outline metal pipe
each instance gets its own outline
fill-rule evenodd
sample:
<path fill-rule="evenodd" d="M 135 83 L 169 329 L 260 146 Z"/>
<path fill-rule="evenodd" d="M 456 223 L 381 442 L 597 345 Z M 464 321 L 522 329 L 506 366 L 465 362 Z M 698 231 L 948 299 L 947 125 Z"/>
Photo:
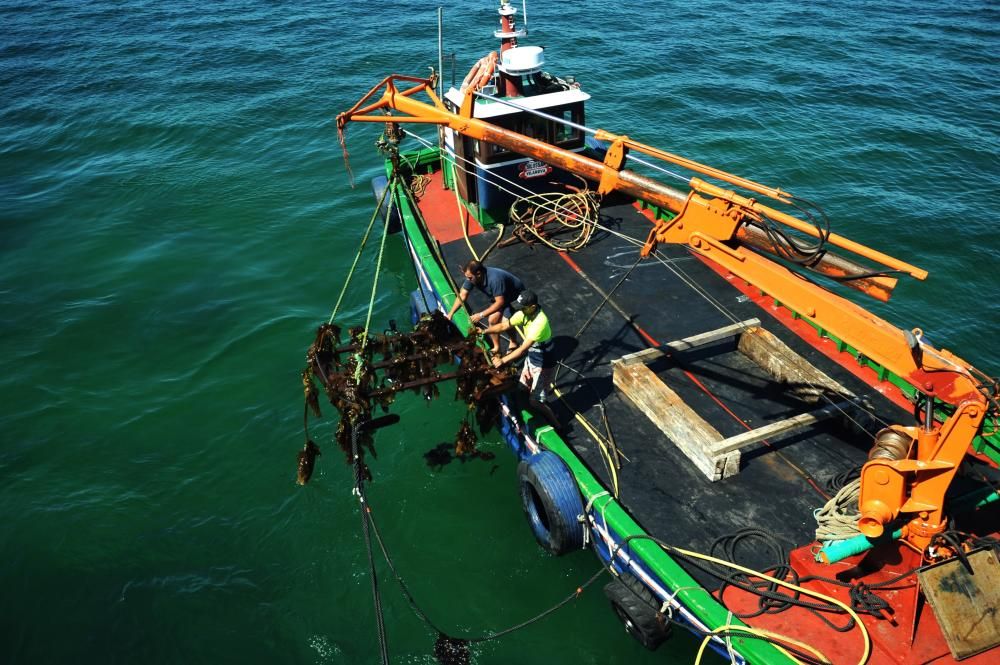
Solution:
<path fill-rule="evenodd" d="M 438 85 L 439 97 L 443 97 L 443 13 L 443 8 L 438 6 Z"/>
<path fill-rule="evenodd" d="M 367 397 L 377 398 L 385 395 L 399 392 L 431 384 L 442 382 L 464 376 L 479 374 L 482 370 L 474 368 L 447 373 L 403 383 L 398 383 L 392 387 L 375 390 L 367 393 Z"/>

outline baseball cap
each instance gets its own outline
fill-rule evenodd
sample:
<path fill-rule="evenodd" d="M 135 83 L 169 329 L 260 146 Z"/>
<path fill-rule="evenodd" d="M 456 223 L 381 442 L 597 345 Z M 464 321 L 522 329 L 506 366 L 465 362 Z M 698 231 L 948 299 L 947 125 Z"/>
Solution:
<path fill-rule="evenodd" d="M 538 304 L 538 298 L 534 292 L 529 290 L 523 290 L 520 294 L 514 301 L 512 304 L 513 309 L 519 310 L 529 306 Z"/>

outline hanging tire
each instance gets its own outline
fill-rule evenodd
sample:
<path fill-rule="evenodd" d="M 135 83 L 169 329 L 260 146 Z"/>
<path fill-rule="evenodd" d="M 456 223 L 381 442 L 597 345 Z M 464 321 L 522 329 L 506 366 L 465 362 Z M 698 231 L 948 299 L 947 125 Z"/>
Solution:
<path fill-rule="evenodd" d="M 659 611 L 661 604 L 647 588 L 637 578 L 623 573 L 619 578 L 604 586 L 604 593 L 611 603 L 613 609 L 628 633 L 647 649 L 656 650 L 671 634 L 670 624 Z"/>
<path fill-rule="evenodd" d="M 582 548 L 584 543 L 584 528 L 577 518 L 583 513 L 582 500 L 574 477 L 563 461 L 552 451 L 543 451 L 519 462 L 518 474 L 522 506 L 537 541 L 545 549 L 555 555 L 561 555 L 573 550 Z"/>

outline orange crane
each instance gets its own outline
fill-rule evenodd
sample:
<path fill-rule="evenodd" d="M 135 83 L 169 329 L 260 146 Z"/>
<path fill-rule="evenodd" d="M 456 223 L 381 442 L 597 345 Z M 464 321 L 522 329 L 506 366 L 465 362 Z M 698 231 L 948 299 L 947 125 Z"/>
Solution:
<path fill-rule="evenodd" d="M 433 91 L 436 80 L 392 75 L 370 90 L 354 107 L 336 117 L 342 145 L 347 122 L 420 123 L 446 126 L 461 134 L 539 160 L 598 183 L 599 193 L 618 191 L 676 213 L 672 220 L 657 220 L 641 253 L 648 255 L 658 243 L 682 244 L 774 297 L 817 326 L 854 347 L 861 354 L 904 379 L 928 398 L 922 425 L 913 427 L 893 426 L 879 434 L 861 474 L 859 531 L 870 537 L 882 536 L 886 525 L 904 516 L 903 541 L 922 553 L 935 535 L 946 530 L 945 495 L 959 466 L 980 431 L 991 406 L 970 364 L 945 350 L 937 350 L 922 341 L 920 330 L 904 331 L 846 299 L 822 287 L 762 252 L 793 259 L 794 244 L 761 231 L 761 222 L 776 223 L 884 266 L 884 270 L 859 273 L 857 264 L 823 251 L 811 259 L 808 267 L 828 276 L 846 278 L 850 285 L 879 300 L 887 300 L 897 281 L 885 271 L 907 274 L 922 281 L 927 275 L 926 271 L 832 233 L 817 225 L 696 177 L 689 179 L 690 192 L 685 193 L 623 168 L 629 150 L 637 151 L 784 204 L 796 205 L 801 200 L 784 191 L 750 181 L 599 129 L 595 136 L 611 143 L 603 162 L 497 126 L 473 116 L 475 86 L 467 89 L 457 113 L 449 111 Z M 934 419 L 934 404 L 947 404 L 954 410 L 940 423 Z M 431 103 L 413 98 L 423 92 Z"/>

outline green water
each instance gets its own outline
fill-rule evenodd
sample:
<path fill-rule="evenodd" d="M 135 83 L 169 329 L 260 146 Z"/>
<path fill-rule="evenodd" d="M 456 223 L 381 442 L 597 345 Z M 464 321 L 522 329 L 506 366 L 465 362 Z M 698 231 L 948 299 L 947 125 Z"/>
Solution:
<path fill-rule="evenodd" d="M 11 663 L 377 663 L 377 644 L 365 553 L 349 470 L 329 440 L 329 419 L 313 433 L 325 450 L 311 485 L 294 486 L 295 455 L 302 442 L 299 372 L 316 324 L 326 321 L 372 207 L 367 181 L 380 170 L 371 129 L 352 127 L 348 144 L 358 188 L 350 189 L 332 121 L 389 71 L 423 76 L 436 61 L 435 6 L 412 1 L 363 3 L 23 2 L 0 0 L 0 222 L 0 363 L 0 480 L 4 511 L 0 661 Z M 1000 368 L 994 330 L 1000 322 L 998 142 L 1000 13 L 994 3 L 844 2 L 828 9 L 791 3 L 582 4 L 530 3 L 531 43 L 544 44 L 554 73 L 575 74 L 594 97 L 588 121 L 796 192 L 825 205 L 837 231 L 931 270 L 927 283 L 903 282 L 892 305 L 877 311 L 905 327 L 922 326 L 933 340 L 995 374 Z M 454 436 L 463 413 L 458 405 L 401 398 L 401 425 L 379 433 L 370 496 L 382 534 L 416 598 L 437 624 L 455 634 L 478 635 L 520 622 L 563 599 L 599 567 L 588 552 L 555 560 L 538 549 L 519 511 L 513 462 L 495 439 L 484 445 L 497 459 L 428 468 L 423 453 Z M 651 655 L 624 635 L 601 594 L 602 579 L 563 611 L 503 640 L 474 647 L 474 663 L 690 663 L 696 644 L 677 638 Z M 457 51 L 460 74 L 493 45 L 494 2 L 446 3 L 446 49 Z M 432 639 L 380 566 L 390 653 L 397 663 L 432 663 Z M 412 274 L 399 242 L 389 242 L 375 306 L 375 325 L 406 318 Z M 368 296 L 363 287 L 349 293 L 342 319 L 361 322 Z M 374 261 L 363 261 L 357 280 L 370 287 Z"/>

